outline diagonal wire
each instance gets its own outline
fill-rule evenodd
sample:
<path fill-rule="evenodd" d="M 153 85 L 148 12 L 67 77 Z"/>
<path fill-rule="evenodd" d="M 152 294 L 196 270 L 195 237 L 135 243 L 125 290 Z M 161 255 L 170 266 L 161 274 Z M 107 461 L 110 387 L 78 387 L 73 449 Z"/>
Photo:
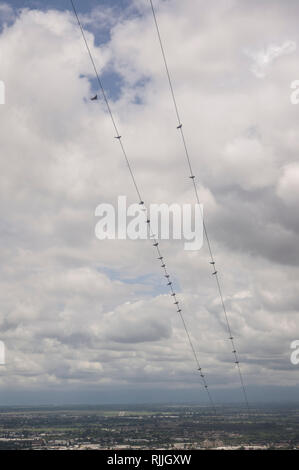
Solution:
<path fill-rule="evenodd" d="M 248 398 L 238 355 L 228 316 L 227 310 L 225 305 L 223 293 L 220 281 L 216 267 L 216 262 L 214 258 L 210 240 L 206 224 L 202 216 L 203 222 L 203 228 L 205 237 L 207 244 L 210 257 L 210 262 L 212 269 L 212 274 L 215 278 L 218 292 L 220 298 L 221 304 L 225 319 L 227 330 L 232 347 L 232 351 L 237 368 L 244 400 L 248 411 L 250 410 Z M 164 48 L 155 10 L 152 0 L 149 0 L 152 12 L 157 34 L 169 85 L 176 116 L 177 120 L 177 128 L 180 132 L 187 162 L 190 173 L 189 177 L 192 181 L 196 199 L 198 204 L 200 205 L 199 195 L 192 167 L 190 156 L 187 145 L 180 116 L 177 102 L 171 77 L 166 57 L 165 48 Z"/>
<path fill-rule="evenodd" d="M 158 258 L 161 262 L 161 267 L 164 273 L 164 276 L 167 280 L 167 285 L 170 289 L 170 294 L 173 298 L 178 313 L 182 321 L 184 329 L 186 333 L 187 339 L 194 357 L 197 369 L 199 373 L 201 382 L 207 394 L 210 403 L 215 413 L 216 413 L 215 405 L 210 392 L 208 384 L 199 361 L 197 352 L 196 351 L 190 334 L 182 312 L 182 307 L 173 288 L 173 282 L 171 281 L 171 277 L 166 267 L 165 259 L 161 252 L 158 241 L 152 231 L 150 219 L 148 218 L 147 211 L 144 201 L 141 196 L 141 193 L 137 184 L 135 176 L 128 156 L 122 141 L 122 137 L 120 134 L 103 85 L 96 67 L 94 59 L 87 41 L 85 33 L 82 24 L 80 20 L 73 0 L 70 1 L 87 50 L 100 88 L 103 97 L 116 134 L 115 138 L 118 140 L 127 165 L 139 200 L 139 204 L 145 213 L 145 221 L 147 224 L 150 235 L 153 241 L 153 245 L 156 249 Z"/>

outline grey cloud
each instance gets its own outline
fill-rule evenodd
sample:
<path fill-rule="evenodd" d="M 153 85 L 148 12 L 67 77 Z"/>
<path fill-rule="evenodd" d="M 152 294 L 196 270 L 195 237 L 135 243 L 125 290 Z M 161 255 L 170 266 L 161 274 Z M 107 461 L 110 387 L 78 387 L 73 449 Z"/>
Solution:
<path fill-rule="evenodd" d="M 9 360 L 1 379 L 2 387 L 37 388 L 43 386 L 51 388 L 85 384 L 92 387 L 155 383 L 185 387 L 197 384 L 193 360 L 180 320 L 170 300 L 150 242 L 108 241 L 100 242 L 94 238 L 95 208 L 101 202 L 115 202 L 117 195 L 127 194 L 129 201 L 136 202 L 136 196 L 102 102 L 90 103 L 92 69 L 71 13 L 29 11 L 23 10 L 13 25 L 3 30 L 0 37 L 2 55 L 1 76 L 8 86 L 7 105 L 0 109 L 3 168 L 0 175 L 2 223 L 0 339 L 6 342 Z M 278 57 L 267 69 L 267 78 L 261 81 L 249 71 L 252 64 L 244 50 L 258 51 L 289 40 L 298 44 L 298 2 L 219 1 L 213 10 L 207 2 L 162 2 L 158 12 L 191 155 L 219 268 L 232 326 L 237 342 L 246 378 L 251 385 L 296 385 L 296 371 L 290 366 L 288 351 L 290 342 L 298 336 L 298 223 L 296 215 L 297 192 L 297 108 L 289 103 L 289 83 L 297 77 L 298 51 Z M 120 75 L 124 83 L 119 99 L 114 100 L 113 108 L 124 137 L 124 142 L 147 202 L 193 202 L 194 198 L 175 125 L 175 120 L 150 12 L 143 2 L 138 2 L 140 15 L 127 14 L 120 19 L 109 18 L 110 38 L 100 47 L 92 46 L 100 71 L 108 70 Z M 186 319 L 203 366 L 215 387 L 237 386 L 238 382 L 216 289 L 210 274 L 206 246 L 198 253 L 186 253 L 178 243 L 163 241 L 162 246 L 171 272 L 175 276 Z M 107 267 L 120 273 L 118 281 L 104 274 Z M 96 26 L 87 14 L 83 22 L 94 31 Z M 138 87 L 139 102 L 134 101 L 137 83 Z M 92 33 L 87 38 L 93 44 Z"/>

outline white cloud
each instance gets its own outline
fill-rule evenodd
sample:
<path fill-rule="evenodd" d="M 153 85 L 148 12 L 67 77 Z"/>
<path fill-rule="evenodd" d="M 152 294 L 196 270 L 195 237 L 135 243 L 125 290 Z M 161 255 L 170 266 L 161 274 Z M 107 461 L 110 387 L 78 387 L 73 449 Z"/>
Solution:
<path fill-rule="evenodd" d="M 290 163 L 285 166 L 278 182 L 277 189 L 278 194 L 286 204 L 294 207 L 294 209 L 298 207 L 299 197 L 299 163 Z"/>
<path fill-rule="evenodd" d="M 252 59 L 254 63 L 251 67 L 252 72 L 259 78 L 263 78 L 266 76 L 268 69 L 272 62 L 273 62 L 280 57 L 286 55 L 291 54 L 295 52 L 297 47 L 295 42 L 291 40 L 285 40 L 280 46 L 278 45 L 271 44 L 267 47 L 265 49 L 253 52 L 251 51 L 247 51 L 247 55 Z"/>

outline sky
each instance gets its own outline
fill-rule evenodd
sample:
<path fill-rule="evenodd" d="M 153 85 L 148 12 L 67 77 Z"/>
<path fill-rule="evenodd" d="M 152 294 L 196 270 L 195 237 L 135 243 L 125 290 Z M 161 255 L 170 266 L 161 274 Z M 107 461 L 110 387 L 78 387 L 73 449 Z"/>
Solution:
<path fill-rule="evenodd" d="M 92 103 L 89 98 L 97 91 L 93 71 L 69 2 L 21 1 L 0 2 L 0 78 L 6 85 L 6 105 L 0 105 L 1 153 L 0 189 L 1 219 L 0 280 L 1 284 L 0 339 L 6 346 L 6 365 L 0 367 L 0 404 L 189 402 L 207 403 L 182 325 L 169 296 L 150 241 L 98 240 L 95 236 L 95 210 L 99 203 L 116 203 L 118 195 L 126 195 L 129 203 L 137 202 L 135 192 L 102 99 Z M 212 7 L 204 0 L 155 0 L 155 4 L 174 85 L 212 244 L 250 401 L 298 401 L 299 367 L 290 363 L 291 342 L 299 339 L 299 274 L 298 226 L 299 170 L 297 140 L 299 106 L 290 103 L 291 83 L 299 77 L 298 42 L 298 1 L 217 0 Z M 134 171 L 145 200 L 152 203 L 194 203 L 194 196 L 176 126 L 175 116 L 148 0 L 86 1 L 77 0 L 76 4 Z M 182 302 L 185 318 L 212 393 L 217 402 L 242 402 L 242 396 L 217 292 L 210 270 L 207 246 L 196 252 L 186 252 L 181 241 L 165 240 L 160 242 Z"/>

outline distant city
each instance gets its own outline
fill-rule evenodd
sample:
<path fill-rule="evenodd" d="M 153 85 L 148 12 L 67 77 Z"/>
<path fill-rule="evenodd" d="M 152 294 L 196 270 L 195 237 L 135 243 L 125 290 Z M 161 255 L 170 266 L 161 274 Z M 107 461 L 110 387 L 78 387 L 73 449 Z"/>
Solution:
<path fill-rule="evenodd" d="M 6 407 L 0 409 L 0 450 L 10 449 L 47 450 L 113 450 L 134 449 L 139 450 L 152 449 L 181 450 L 194 449 L 209 449 L 222 450 L 241 449 L 245 450 L 260 449 L 299 449 L 299 405 L 281 406 L 253 406 L 249 417 L 243 407 L 229 406 L 218 407 L 216 415 L 209 407 L 196 405 L 159 405 L 128 406 L 120 405 L 116 406 L 30 407 Z"/>

